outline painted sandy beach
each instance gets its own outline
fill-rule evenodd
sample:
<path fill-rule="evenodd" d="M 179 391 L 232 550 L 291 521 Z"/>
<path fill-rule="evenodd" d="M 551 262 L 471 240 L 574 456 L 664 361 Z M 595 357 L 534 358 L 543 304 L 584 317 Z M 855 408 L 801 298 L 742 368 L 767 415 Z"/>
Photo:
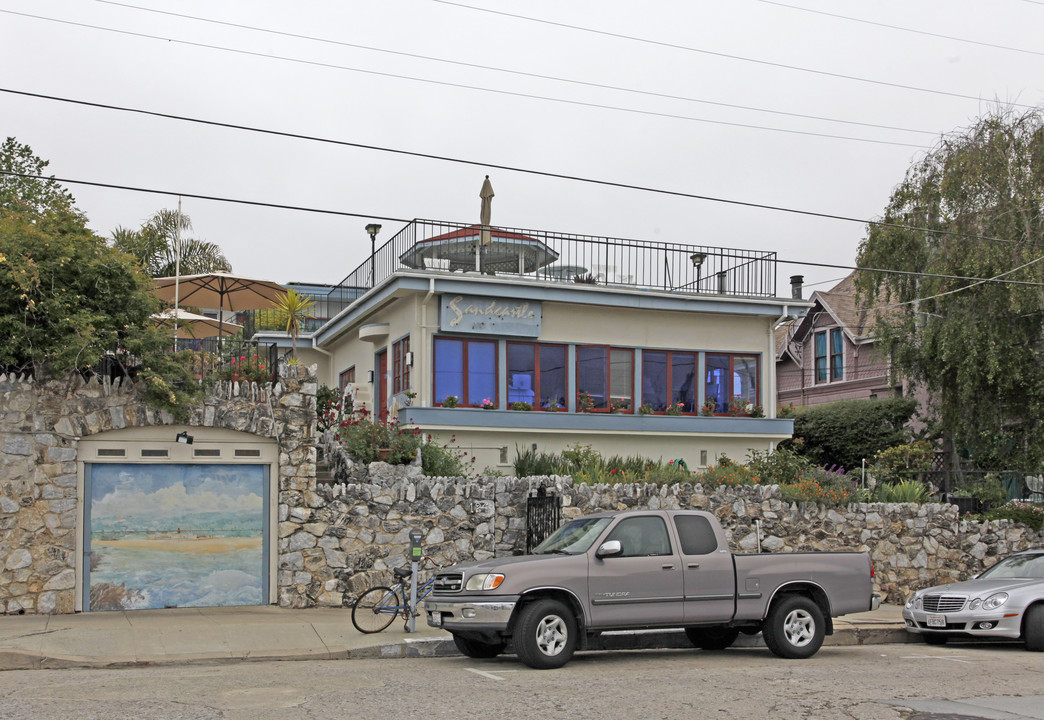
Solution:
<path fill-rule="evenodd" d="M 260 537 L 221 537 L 205 536 L 201 537 L 178 535 L 163 535 L 146 537 L 108 540 L 93 540 L 91 545 L 96 546 L 130 549 L 130 548 L 172 552 L 202 554 L 221 554 L 249 548 L 261 549 L 262 541 Z"/>

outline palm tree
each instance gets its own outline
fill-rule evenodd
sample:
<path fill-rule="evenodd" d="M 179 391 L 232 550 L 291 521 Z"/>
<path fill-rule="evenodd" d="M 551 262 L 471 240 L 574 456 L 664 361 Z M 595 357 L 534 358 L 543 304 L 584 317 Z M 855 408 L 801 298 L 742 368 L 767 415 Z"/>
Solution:
<path fill-rule="evenodd" d="M 291 337 L 293 352 L 296 359 L 296 340 L 305 321 L 312 316 L 312 312 L 315 302 L 312 298 L 298 293 L 293 288 L 289 288 L 286 292 L 278 296 L 273 306 L 276 312 L 280 316 L 280 324 Z"/>
<path fill-rule="evenodd" d="M 162 209 L 153 214 L 137 231 L 119 227 L 112 232 L 112 246 L 133 256 L 147 274 L 153 277 L 167 277 L 175 275 L 177 267 L 177 251 L 179 228 L 181 233 L 180 274 L 187 275 L 219 271 L 231 271 L 231 265 L 217 244 L 184 236 L 192 227 L 190 217 L 173 210 Z"/>

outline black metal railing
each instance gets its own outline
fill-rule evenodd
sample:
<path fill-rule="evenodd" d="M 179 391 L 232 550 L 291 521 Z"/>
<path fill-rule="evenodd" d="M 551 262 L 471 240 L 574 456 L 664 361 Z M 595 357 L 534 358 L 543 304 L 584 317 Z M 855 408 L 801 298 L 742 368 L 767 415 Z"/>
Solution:
<path fill-rule="evenodd" d="M 489 227 L 416 219 L 405 226 L 331 290 L 329 300 L 348 304 L 402 269 L 473 272 L 529 278 L 547 282 L 580 283 L 632 287 L 675 292 L 760 297 L 775 297 L 776 255 L 772 252 L 570 234 L 497 226 Z"/>
<path fill-rule="evenodd" d="M 561 498 L 543 487 L 539 487 L 527 497 L 527 519 L 526 554 L 531 554 L 532 549 L 558 529 L 561 522 Z"/>
<path fill-rule="evenodd" d="M 1016 499 L 1034 502 L 1044 502 L 1044 471 L 1026 471 L 1010 470 L 998 471 L 934 469 L 926 471 L 914 471 L 899 473 L 903 478 L 922 482 L 935 488 L 935 497 L 941 500 L 950 500 L 963 494 L 972 492 L 986 480 L 987 475 L 994 476 L 1010 500 Z"/>
<path fill-rule="evenodd" d="M 263 382 L 273 381 L 279 378 L 278 364 L 279 358 L 279 348 L 275 344 L 215 337 L 211 338 L 192 339 L 182 338 L 177 341 L 177 350 L 190 350 L 194 352 L 193 371 L 196 377 L 201 380 L 208 379 Z"/>

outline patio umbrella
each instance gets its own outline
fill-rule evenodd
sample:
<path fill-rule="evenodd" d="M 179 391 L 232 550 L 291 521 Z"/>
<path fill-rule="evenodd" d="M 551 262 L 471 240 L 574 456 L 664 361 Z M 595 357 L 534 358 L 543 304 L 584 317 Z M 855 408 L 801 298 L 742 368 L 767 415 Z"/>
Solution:
<path fill-rule="evenodd" d="M 176 277 L 153 278 L 153 292 L 161 299 L 172 302 L 175 298 L 176 284 L 179 289 L 179 303 L 199 307 L 219 309 L 219 343 L 225 327 L 232 324 L 223 322 L 223 310 L 237 311 L 272 307 L 280 294 L 285 293 L 285 288 L 275 282 L 244 277 L 224 272 L 213 272 Z"/>
<path fill-rule="evenodd" d="M 232 323 L 222 323 L 218 320 L 186 311 L 182 309 L 167 309 L 151 316 L 157 325 L 173 325 L 176 318 L 179 331 L 183 331 L 190 337 L 194 339 L 217 336 L 222 332 L 222 328 L 226 327 L 235 330 L 243 326 Z"/>
<path fill-rule="evenodd" d="M 491 243 L 491 237 L 489 227 L 491 220 L 491 207 L 494 194 L 488 175 L 486 175 L 480 193 L 481 204 L 480 209 L 480 223 L 482 227 L 480 235 L 480 241 L 475 248 L 475 271 L 481 271 L 480 258 L 481 248 Z"/>

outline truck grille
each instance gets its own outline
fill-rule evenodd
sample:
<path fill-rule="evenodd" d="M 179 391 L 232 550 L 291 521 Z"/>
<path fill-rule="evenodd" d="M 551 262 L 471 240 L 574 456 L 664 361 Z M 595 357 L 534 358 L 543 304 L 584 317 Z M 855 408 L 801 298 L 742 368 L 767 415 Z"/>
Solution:
<path fill-rule="evenodd" d="M 966 596 L 942 595 L 926 595 L 923 599 L 923 607 L 925 611 L 933 613 L 951 613 L 960 611 L 964 607 Z"/>
<path fill-rule="evenodd" d="M 444 573 L 436 576 L 434 583 L 433 590 L 436 594 L 443 593 L 456 593 L 461 591 L 463 583 L 463 573 Z"/>

